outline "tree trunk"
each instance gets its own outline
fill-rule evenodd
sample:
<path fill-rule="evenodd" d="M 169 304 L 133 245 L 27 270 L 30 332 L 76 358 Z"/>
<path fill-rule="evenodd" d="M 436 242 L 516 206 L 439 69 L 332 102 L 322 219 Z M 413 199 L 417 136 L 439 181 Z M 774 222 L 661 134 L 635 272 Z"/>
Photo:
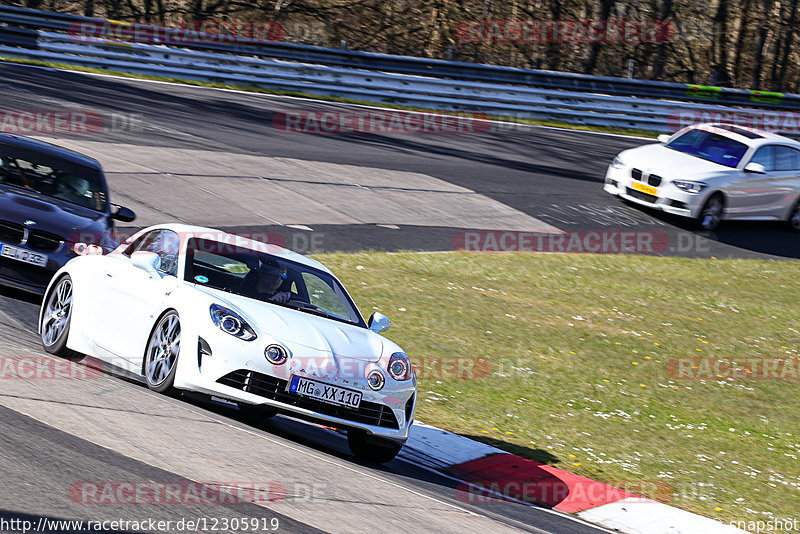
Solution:
<path fill-rule="evenodd" d="M 798 6 L 798 0 L 793 0 L 790 15 L 789 21 L 784 40 L 783 49 L 780 65 L 780 70 L 775 88 L 778 91 L 783 91 L 790 54 L 792 48 L 794 37 L 794 28 L 797 16 Z"/>
<path fill-rule="evenodd" d="M 729 86 L 731 81 L 729 70 L 729 39 L 728 32 L 729 0 L 719 0 L 719 4 L 717 12 L 714 18 L 714 25 L 715 31 L 714 40 L 714 48 L 712 52 L 713 62 L 713 68 L 718 74 L 717 85 L 722 86 Z"/>
<path fill-rule="evenodd" d="M 763 60 L 766 46 L 770 30 L 770 14 L 772 0 L 762 0 L 761 5 L 762 18 L 760 27 L 757 34 L 757 40 L 754 52 L 754 57 L 752 62 L 751 75 L 751 81 L 750 85 L 751 89 L 758 90 L 761 86 L 761 79 L 763 67 Z"/>
<path fill-rule="evenodd" d="M 745 66 L 742 56 L 747 32 L 746 28 L 752 25 L 751 11 L 752 7 L 752 0 L 744 0 L 742 7 L 742 12 L 738 26 L 737 39 L 734 55 L 734 83 L 741 87 L 747 84 L 743 78 Z"/>
<path fill-rule="evenodd" d="M 596 66 L 598 56 L 601 50 L 602 44 L 600 41 L 596 41 L 591 44 L 589 56 L 585 64 L 584 71 L 585 74 L 592 74 Z M 600 19 L 604 21 L 608 21 L 616 0 L 602 0 L 601 8 Z"/>
<path fill-rule="evenodd" d="M 666 60 L 667 46 L 667 39 L 662 36 L 662 41 L 657 44 L 656 52 L 654 60 L 653 69 L 651 78 L 657 80 L 661 79 L 663 73 Z M 663 0 L 660 13 L 659 14 L 659 23 L 663 24 L 672 19 L 672 14 L 673 6 L 672 0 Z"/>

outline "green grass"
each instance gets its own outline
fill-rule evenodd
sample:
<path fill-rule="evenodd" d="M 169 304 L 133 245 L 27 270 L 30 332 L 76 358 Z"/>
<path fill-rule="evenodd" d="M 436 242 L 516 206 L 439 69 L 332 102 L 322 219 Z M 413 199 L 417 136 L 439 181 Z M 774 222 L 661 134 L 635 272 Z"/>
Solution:
<path fill-rule="evenodd" d="M 274 89 L 252 85 L 245 85 L 210 82 L 169 77 L 140 74 L 61 63 L 37 60 L 0 56 L 0 61 L 21 64 L 90 73 L 113 75 L 127 78 L 160 81 L 196 86 L 245 91 L 259 93 L 309 98 L 325 101 L 363 105 L 378 108 L 388 108 L 414 111 L 433 112 L 438 111 L 433 109 L 389 103 L 378 103 L 369 101 L 295 91 L 289 91 Z M 583 131 L 589 131 L 634 136 L 655 137 L 662 132 L 630 128 L 599 126 L 574 124 L 556 120 L 529 118 L 511 117 L 499 115 L 490 115 L 486 118 L 514 123 L 562 128 Z"/>
<path fill-rule="evenodd" d="M 597 480 L 618 484 L 658 481 L 672 486 L 675 495 L 665 494 L 663 485 L 651 496 L 704 515 L 729 520 L 757 520 L 772 517 L 797 518 L 796 502 L 800 502 L 800 379 L 772 380 L 680 380 L 669 374 L 666 365 L 671 358 L 703 356 L 718 358 L 796 358 L 800 315 L 797 286 L 798 263 L 748 260 L 707 260 L 609 255 L 486 254 L 468 253 L 369 253 L 316 255 L 341 277 L 366 315 L 378 309 L 395 321 L 387 335 L 404 347 L 417 364 L 452 358 L 486 359 L 492 373 L 480 379 L 421 379 L 418 419 Z"/>

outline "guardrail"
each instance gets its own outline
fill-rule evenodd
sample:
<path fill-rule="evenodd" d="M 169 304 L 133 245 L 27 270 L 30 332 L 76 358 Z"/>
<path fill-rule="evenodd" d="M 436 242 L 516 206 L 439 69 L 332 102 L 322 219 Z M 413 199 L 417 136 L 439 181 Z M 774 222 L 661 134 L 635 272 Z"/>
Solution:
<path fill-rule="evenodd" d="M 32 28 L 41 26 L 67 32 L 80 22 L 107 23 L 103 20 L 0 5 L 0 22 L 19 26 L 0 26 L 0 55 L 72 64 L 116 71 L 265 87 L 276 89 L 351 98 L 381 103 L 497 115 L 552 119 L 577 124 L 626 127 L 664 132 L 673 131 L 681 113 L 727 113 L 735 110 L 718 103 L 729 103 L 735 94 L 741 100 L 754 97 L 751 92 L 732 90 L 710 91 L 718 98 L 699 100 L 713 103 L 699 104 L 697 90 L 687 97 L 685 85 L 554 73 L 373 54 L 282 43 L 194 43 L 179 47 L 108 40 Z M 475 74 L 466 74 L 467 69 L 480 73 L 498 69 L 509 74 L 541 77 L 549 82 L 532 84 L 474 81 Z M 624 87 L 638 96 L 627 96 L 567 90 L 564 80 L 573 80 L 579 87 L 611 85 L 617 93 Z M 282 50 L 285 55 L 322 54 L 328 62 L 305 63 L 276 60 L 274 50 Z M 673 91 L 682 88 L 684 100 L 659 100 L 651 97 L 668 86 Z M 407 72 L 394 72 L 386 66 L 393 61 L 405 70 L 414 70 L 408 65 L 426 66 L 427 77 Z M 739 112 L 759 113 L 759 109 L 778 107 L 777 102 L 764 97 L 755 109 L 734 109 Z M 438 69 L 443 64 L 459 66 L 465 75 L 457 79 Z M 372 71 L 354 67 L 353 57 L 370 58 Z M 800 95 L 783 95 L 779 106 L 786 109 L 788 103 L 800 100 Z"/>
<path fill-rule="evenodd" d="M 761 108 L 800 108 L 800 95 L 705 86 L 699 85 L 619 78 L 459 62 L 326 48 L 292 43 L 253 41 L 249 43 L 215 43 L 209 42 L 181 45 L 186 48 L 227 53 L 254 55 L 302 62 L 359 68 L 388 72 L 507 84 L 526 85 L 534 87 L 618 95 L 635 95 L 641 97 L 701 102 L 714 102 L 721 105 L 754 106 Z M 0 5 L 0 23 L 46 30 L 67 31 L 73 25 L 83 22 L 100 25 L 110 23 L 104 19 Z"/>

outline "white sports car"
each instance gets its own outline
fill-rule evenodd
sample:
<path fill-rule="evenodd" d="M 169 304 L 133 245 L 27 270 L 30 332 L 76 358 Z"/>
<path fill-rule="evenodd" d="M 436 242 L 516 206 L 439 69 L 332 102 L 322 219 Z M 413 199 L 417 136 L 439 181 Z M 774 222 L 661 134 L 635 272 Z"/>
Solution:
<path fill-rule="evenodd" d="M 406 441 L 415 412 L 417 381 L 408 356 L 394 343 L 377 334 L 391 325 L 384 315 L 375 312 L 366 323 L 345 289 L 332 272 L 318 262 L 282 248 L 207 228 L 169 224 L 144 229 L 108 255 L 84 255 L 70 261 L 56 273 L 46 291 L 39 322 L 42 342 L 46 351 L 60 356 L 89 355 L 142 377 L 150 388 L 161 393 L 174 389 L 198 392 L 234 401 L 242 410 L 268 417 L 280 412 L 346 429 L 351 450 L 360 459 L 381 463 L 393 459 Z"/>
<path fill-rule="evenodd" d="M 621 152 L 609 166 L 605 179 L 604 190 L 631 202 L 663 210 L 668 213 L 695 219 L 704 230 L 715 230 L 723 219 L 775 220 L 788 221 L 792 230 L 800 231 L 800 142 L 779 135 L 727 124 L 699 124 L 687 127 L 671 135 L 659 135 L 659 144 L 650 144 Z"/>

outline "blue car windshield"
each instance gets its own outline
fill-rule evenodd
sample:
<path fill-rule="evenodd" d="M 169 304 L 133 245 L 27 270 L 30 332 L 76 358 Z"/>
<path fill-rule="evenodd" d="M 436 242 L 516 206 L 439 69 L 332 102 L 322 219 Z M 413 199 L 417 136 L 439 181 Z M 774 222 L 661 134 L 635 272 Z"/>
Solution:
<path fill-rule="evenodd" d="M 105 183 L 100 172 L 90 167 L 81 166 L 66 160 L 45 155 L 32 151 L 15 150 L 0 146 L 0 184 L 31 191 L 47 197 L 63 200 L 87 208 L 102 212 L 106 211 L 107 203 Z"/>
<path fill-rule="evenodd" d="M 668 143 L 667 147 L 699 158 L 733 168 L 737 166 L 748 149 L 747 145 L 720 134 L 700 129 L 692 129 Z"/>

